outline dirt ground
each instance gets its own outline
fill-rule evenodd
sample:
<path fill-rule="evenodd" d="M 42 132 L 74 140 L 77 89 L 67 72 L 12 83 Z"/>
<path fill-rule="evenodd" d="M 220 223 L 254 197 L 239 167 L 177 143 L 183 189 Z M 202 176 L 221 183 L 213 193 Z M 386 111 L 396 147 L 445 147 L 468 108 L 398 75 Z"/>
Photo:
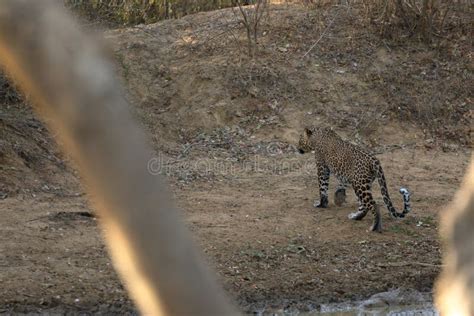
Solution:
<path fill-rule="evenodd" d="M 355 27 L 354 12 L 337 13 L 341 23 L 328 24 L 335 11 L 309 11 L 304 6 L 273 6 L 263 25 L 258 57 L 250 61 L 245 55 L 243 31 L 238 25 L 236 16 L 231 9 L 193 15 L 182 19 L 105 32 L 107 39 L 137 118 L 150 135 L 150 142 L 157 152 L 156 160 L 150 164 L 150 171 L 166 176 L 187 224 L 230 297 L 245 311 L 289 307 L 310 310 L 322 303 L 368 298 L 372 294 L 400 287 L 430 292 L 441 267 L 441 243 L 438 230 L 438 217 L 457 189 L 470 158 L 472 146 L 472 66 L 465 43 L 461 36 L 454 51 L 450 45 L 437 51 L 415 43 L 407 46 L 386 42 L 362 27 Z M 137 313 L 114 270 L 100 234 L 100 227 L 67 156 L 60 153 L 50 134 L 23 103 L 2 100 L 5 105 L 0 112 L 0 210 L 2 217 L 0 228 L 0 313 L 42 312 Z M 311 155 L 298 155 L 294 146 L 302 127 L 310 123 L 333 127 L 339 134 L 374 151 L 381 160 L 395 207 L 401 207 L 400 185 L 412 190 L 412 212 L 403 220 L 391 219 L 382 203 L 378 185 L 373 189 L 383 215 L 382 234 L 368 232 L 372 217 L 356 222 L 346 217 L 358 207 L 354 194 L 349 190 L 346 205 L 337 208 L 331 200 L 328 209 L 315 209 L 312 205 L 318 195 L 315 165 Z M 306 58 L 302 57 L 329 24 L 327 34 Z"/>

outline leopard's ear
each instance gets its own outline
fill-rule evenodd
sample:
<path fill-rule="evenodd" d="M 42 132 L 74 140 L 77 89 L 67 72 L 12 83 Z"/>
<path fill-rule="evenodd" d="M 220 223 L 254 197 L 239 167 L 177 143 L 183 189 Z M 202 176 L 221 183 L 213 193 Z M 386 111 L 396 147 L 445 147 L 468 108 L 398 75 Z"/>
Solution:
<path fill-rule="evenodd" d="M 307 126 L 305 129 L 305 133 L 308 137 L 312 135 L 313 131 L 309 128 Z"/>

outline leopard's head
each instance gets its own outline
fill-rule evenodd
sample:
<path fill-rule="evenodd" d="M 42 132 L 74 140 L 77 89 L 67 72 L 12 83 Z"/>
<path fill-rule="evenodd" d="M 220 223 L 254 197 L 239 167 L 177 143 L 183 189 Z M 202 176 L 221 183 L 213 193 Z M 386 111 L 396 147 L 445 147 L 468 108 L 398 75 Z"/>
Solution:
<path fill-rule="evenodd" d="M 311 141 L 311 137 L 313 133 L 313 131 L 309 128 L 305 128 L 303 133 L 300 136 L 297 149 L 298 149 L 299 153 L 303 154 L 307 152 L 311 152 L 313 149 L 312 143 Z"/>

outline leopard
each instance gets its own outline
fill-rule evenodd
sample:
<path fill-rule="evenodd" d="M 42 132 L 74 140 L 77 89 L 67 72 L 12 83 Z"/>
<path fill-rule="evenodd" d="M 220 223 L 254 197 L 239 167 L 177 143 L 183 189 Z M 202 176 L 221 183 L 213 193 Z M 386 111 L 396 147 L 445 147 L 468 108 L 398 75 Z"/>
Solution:
<path fill-rule="evenodd" d="M 314 152 L 317 170 L 319 189 L 319 197 L 313 205 L 317 208 L 328 208 L 328 194 L 330 174 L 334 174 L 338 183 L 334 197 L 335 204 L 340 207 L 346 200 L 346 189 L 351 185 L 357 197 L 359 205 L 357 211 L 349 214 L 349 219 L 356 220 L 362 220 L 370 210 L 374 218 L 369 231 L 382 232 L 382 224 L 380 211 L 374 199 L 371 191 L 373 183 L 377 177 L 384 203 L 392 218 L 404 218 L 411 210 L 410 200 L 411 194 L 407 188 L 403 187 L 399 190 L 403 197 L 404 208 L 402 212 L 398 212 L 393 205 L 388 192 L 386 179 L 380 161 L 366 148 L 342 139 L 332 128 L 310 126 L 304 128 L 304 132 L 300 136 L 297 148 L 300 154 Z"/>

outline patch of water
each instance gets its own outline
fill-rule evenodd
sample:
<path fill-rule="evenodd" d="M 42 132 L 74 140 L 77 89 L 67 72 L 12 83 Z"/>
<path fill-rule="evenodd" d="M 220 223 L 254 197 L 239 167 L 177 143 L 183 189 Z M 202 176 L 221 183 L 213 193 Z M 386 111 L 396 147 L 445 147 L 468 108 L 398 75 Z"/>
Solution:
<path fill-rule="evenodd" d="M 266 310 L 265 308 L 255 314 L 262 315 L 291 316 L 300 316 L 304 315 L 311 316 L 317 316 L 321 315 L 328 316 L 338 315 L 377 316 L 387 315 L 394 316 L 440 316 L 433 303 L 431 293 L 422 293 L 415 290 L 405 289 L 400 288 L 395 290 L 376 294 L 366 300 L 341 303 L 322 304 L 317 308 L 303 312 L 293 307 L 276 310 Z"/>
<path fill-rule="evenodd" d="M 438 316 L 439 314 L 432 302 L 431 294 L 423 293 L 413 290 L 400 288 L 395 290 L 376 294 L 366 300 L 357 302 L 352 302 L 340 304 L 325 304 L 321 305 L 320 310 L 313 315 L 369 315 L 373 316 L 386 315 L 409 316 L 415 315 L 420 316 Z"/>
<path fill-rule="evenodd" d="M 390 306 L 383 308 L 367 308 L 360 306 L 355 306 L 352 302 L 347 304 L 335 304 L 321 305 L 320 311 L 315 311 L 305 314 L 313 316 L 319 315 L 332 316 L 339 315 L 376 316 L 388 315 L 395 316 L 439 316 L 439 313 L 432 303 L 427 303 L 416 305 Z M 306 315 L 302 313 L 298 315 Z"/>

